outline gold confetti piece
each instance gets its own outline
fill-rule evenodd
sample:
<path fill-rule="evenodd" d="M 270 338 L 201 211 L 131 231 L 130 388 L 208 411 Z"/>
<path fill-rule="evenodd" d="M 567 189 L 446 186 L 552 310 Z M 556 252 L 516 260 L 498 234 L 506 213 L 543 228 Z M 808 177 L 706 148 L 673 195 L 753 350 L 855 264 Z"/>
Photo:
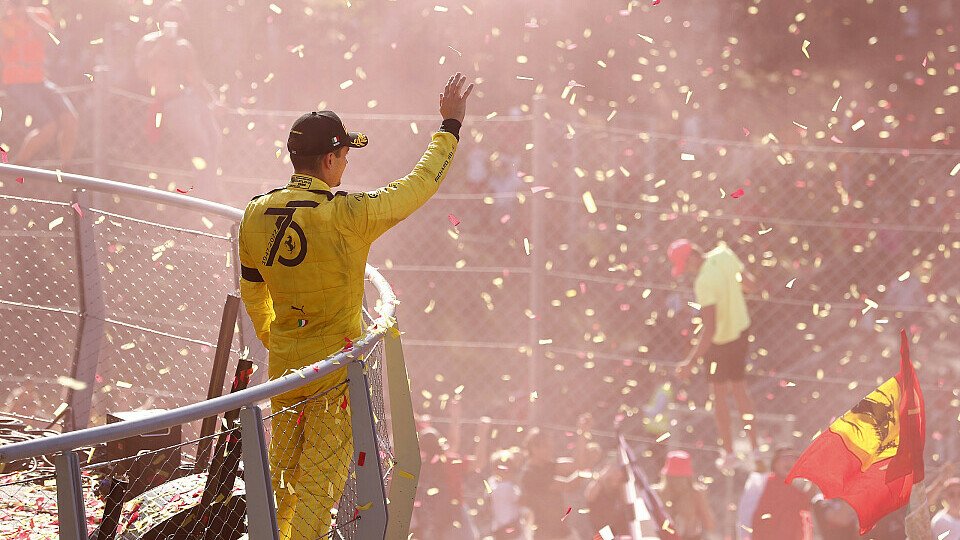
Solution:
<path fill-rule="evenodd" d="M 801 49 L 803 53 L 807 59 L 811 59 L 808 51 L 808 46 L 812 43 L 809 41 L 804 39 Z"/>
<path fill-rule="evenodd" d="M 196 156 L 191 158 L 192 164 L 196 170 L 200 171 L 206 169 L 207 165 L 206 161 L 202 157 Z"/>
<path fill-rule="evenodd" d="M 808 130 L 808 127 L 799 123 L 795 121 L 791 122 L 796 126 L 803 130 Z"/>
<path fill-rule="evenodd" d="M 96 45 L 103 44 L 104 42 L 104 38 L 101 37 L 90 41 L 89 44 L 92 45 Z"/>
<path fill-rule="evenodd" d="M 890 321 L 888 319 L 884 318 L 883 318 L 875 321 L 876 324 L 886 324 Z"/>
<path fill-rule="evenodd" d="M 49 223 L 48 226 L 48 230 L 52 230 L 62 224 L 64 220 L 63 216 L 56 218 Z"/>
<path fill-rule="evenodd" d="M 341 90 L 343 90 L 348 88 L 354 84 L 353 80 L 352 79 L 341 82 L 339 86 Z"/>
<path fill-rule="evenodd" d="M 688 301 L 687 304 L 690 307 L 696 310 L 700 310 L 702 305 L 696 302 Z"/>
<path fill-rule="evenodd" d="M 759 236 L 760 235 L 764 235 L 772 231 L 774 229 L 772 228 L 766 228 L 758 231 Z"/>
<path fill-rule="evenodd" d="M 597 213 L 598 209 L 594 199 L 590 191 L 587 191 L 582 194 L 582 199 L 585 207 L 589 214 L 593 214 Z"/>
<path fill-rule="evenodd" d="M 518 80 L 526 80 L 531 81 L 534 79 L 531 77 L 517 75 L 516 78 Z"/>
<path fill-rule="evenodd" d="M 439 488 L 434 487 L 430 487 L 426 492 L 428 496 L 433 496 L 439 493 Z"/>
<path fill-rule="evenodd" d="M 529 240 L 526 236 L 523 240 L 525 253 L 529 256 L 531 252 L 531 249 Z"/>
<path fill-rule="evenodd" d="M 960 172 L 960 163 L 957 163 L 951 171 L 949 176 L 957 176 Z"/>
<path fill-rule="evenodd" d="M 62 402 L 54 412 L 54 417 L 58 417 L 69 407 L 68 403 L 63 403 Z"/>
<path fill-rule="evenodd" d="M 116 381 L 116 386 L 120 388 L 123 388 L 128 389 L 133 387 L 133 384 L 125 381 L 121 381 L 120 380 Z"/>
<path fill-rule="evenodd" d="M 696 157 L 692 154 L 686 153 L 682 153 L 681 156 L 681 160 L 684 161 L 694 161 Z"/>
<path fill-rule="evenodd" d="M 423 312 L 426 313 L 431 313 L 435 307 L 436 303 L 434 299 L 431 299 L 429 303 L 426 307 Z"/>
<path fill-rule="evenodd" d="M 772 516 L 773 515 L 769 513 L 765 513 L 761 515 L 761 520 L 766 520 L 771 518 Z"/>
<path fill-rule="evenodd" d="M 792 289 L 793 286 L 797 279 L 798 278 L 793 278 L 786 284 L 786 288 L 788 288 Z"/>
<path fill-rule="evenodd" d="M 293 486 L 293 484 L 289 483 L 287 483 L 286 487 L 289 494 L 294 495 L 296 494 L 296 492 Z"/>
<path fill-rule="evenodd" d="M 950 530 L 946 530 L 938 535 L 937 540 L 944 540 L 949 536 L 950 536 L 951 531 Z"/>
<path fill-rule="evenodd" d="M 685 104 L 689 104 L 689 102 L 691 98 L 693 93 L 692 91 L 688 91 L 686 95 Z"/>
<path fill-rule="evenodd" d="M 162 121 L 162 112 L 157 112 L 155 116 L 155 126 L 156 128 L 160 128 Z"/>
<path fill-rule="evenodd" d="M 208 229 L 212 229 L 214 225 L 213 222 L 204 216 L 201 216 L 201 220 L 204 226 Z"/>
<path fill-rule="evenodd" d="M 638 33 L 637 36 L 649 44 L 653 44 L 655 42 L 654 41 L 651 37 L 641 34 Z"/>
<path fill-rule="evenodd" d="M 902 282 L 909 278 L 911 274 L 910 270 L 906 271 L 898 277 L 898 281 Z"/>
<path fill-rule="evenodd" d="M 132 349 L 136 347 L 136 344 L 133 342 L 129 342 L 122 345 L 120 346 L 121 350 L 128 350 Z"/>
<path fill-rule="evenodd" d="M 57 380 L 58 384 L 59 384 L 73 390 L 78 391 L 84 390 L 88 386 L 85 382 L 77 380 L 67 376 L 59 376 Z"/>
<path fill-rule="evenodd" d="M 397 468 L 396 470 L 399 475 L 404 478 L 409 479 L 415 479 L 414 475 L 404 470 Z"/>
<path fill-rule="evenodd" d="M 658 443 L 663 442 L 671 436 L 670 432 L 666 432 L 662 434 L 656 439 L 657 444 Z"/>
<path fill-rule="evenodd" d="M 357 507 L 357 510 L 359 510 L 363 511 L 368 510 L 373 507 L 373 502 L 370 502 L 363 505 Z"/>
<path fill-rule="evenodd" d="M 613 117 L 617 114 L 617 110 L 612 110 L 606 119 L 607 123 L 608 122 L 613 119 Z"/>
<path fill-rule="evenodd" d="M 416 122 L 410 122 L 410 128 L 413 134 L 417 135 L 419 132 L 418 126 Z"/>
<path fill-rule="evenodd" d="M 461 6 L 466 13 L 471 16 L 475 13 L 474 12 L 472 9 L 465 5 L 463 5 Z"/>
<path fill-rule="evenodd" d="M 741 524 L 740 527 L 745 531 L 751 534 L 753 533 L 753 529 L 750 527 L 746 525 Z"/>
<path fill-rule="evenodd" d="M 484 479 L 483 482 L 486 494 L 491 494 L 493 490 L 492 489 L 492 488 L 486 479 Z"/>
<path fill-rule="evenodd" d="M 851 128 L 853 131 L 857 131 L 860 129 L 865 126 L 865 120 L 861 119 L 855 123 Z"/>
<path fill-rule="evenodd" d="M 842 96 L 839 96 L 836 101 L 832 109 L 832 112 L 837 112 L 838 107 L 841 100 L 842 100 Z"/>
<path fill-rule="evenodd" d="M 722 187 L 718 189 L 720 189 L 721 199 L 725 198 L 726 194 Z"/>
<path fill-rule="evenodd" d="M 51 32 L 48 32 L 48 35 L 55 44 L 58 45 L 60 44 L 60 40 Z"/>
<path fill-rule="evenodd" d="M 712 361 L 710 365 L 709 370 L 710 375 L 715 375 L 716 373 L 717 366 L 717 362 L 713 361 Z"/>
<path fill-rule="evenodd" d="M 281 8 L 274 3 L 269 4 L 269 9 L 278 15 L 282 13 L 282 8 Z"/>
<path fill-rule="evenodd" d="M 171 368 L 163 368 L 158 371 L 158 374 L 163 375 L 167 374 L 171 372 Z"/>
<path fill-rule="evenodd" d="M 487 114 L 485 118 L 485 119 L 489 120 L 497 116 L 498 113 L 496 112 L 492 112 L 488 114 Z"/>
<path fill-rule="evenodd" d="M 548 345 L 553 343 L 553 340 L 551 339 L 541 339 L 537 342 L 541 345 Z"/>

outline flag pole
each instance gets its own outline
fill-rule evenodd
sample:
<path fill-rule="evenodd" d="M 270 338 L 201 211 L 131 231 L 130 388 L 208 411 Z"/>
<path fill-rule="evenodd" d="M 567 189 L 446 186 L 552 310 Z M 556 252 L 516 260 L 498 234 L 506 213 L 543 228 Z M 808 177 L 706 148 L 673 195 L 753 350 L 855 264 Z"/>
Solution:
<path fill-rule="evenodd" d="M 907 535 L 907 540 L 929 540 L 933 538 L 932 527 L 932 517 L 930 511 L 930 506 L 926 494 L 926 488 L 925 481 L 921 481 L 913 486 L 908 508 L 910 509 L 905 519 L 905 531 Z"/>

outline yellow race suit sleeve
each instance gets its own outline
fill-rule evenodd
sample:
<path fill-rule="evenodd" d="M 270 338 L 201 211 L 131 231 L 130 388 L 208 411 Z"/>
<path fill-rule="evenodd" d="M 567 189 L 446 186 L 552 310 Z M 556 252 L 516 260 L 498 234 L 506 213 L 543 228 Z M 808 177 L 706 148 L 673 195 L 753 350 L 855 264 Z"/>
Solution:
<path fill-rule="evenodd" d="M 272 298 L 265 282 L 257 267 L 257 260 L 250 256 L 245 247 L 244 237 L 242 232 L 239 236 L 239 253 L 241 268 L 240 291 L 241 298 L 253 323 L 255 331 L 265 348 L 269 349 L 271 323 L 276 318 L 274 310 Z M 243 222 L 241 222 L 241 232 L 243 227 Z"/>
<path fill-rule="evenodd" d="M 414 212 L 436 193 L 445 176 L 456 151 L 458 140 L 454 134 L 443 131 L 434 134 L 427 149 L 410 174 L 375 191 L 348 195 L 347 205 L 347 221 L 356 234 L 369 243 Z"/>

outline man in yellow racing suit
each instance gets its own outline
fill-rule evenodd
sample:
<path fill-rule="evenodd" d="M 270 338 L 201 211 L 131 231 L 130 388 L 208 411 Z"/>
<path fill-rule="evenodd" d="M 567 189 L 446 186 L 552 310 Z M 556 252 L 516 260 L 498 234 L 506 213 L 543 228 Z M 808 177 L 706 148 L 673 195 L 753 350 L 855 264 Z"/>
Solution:
<path fill-rule="evenodd" d="M 458 73 L 449 79 L 440 98 L 441 127 L 410 174 L 370 193 L 332 192 L 341 183 L 349 149 L 365 147 L 368 141 L 362 133 L 347 132 L 338 116 L 330 110 L 303 114 L 292 126 L 287 144 L 295 172 L 287 185 L 256 197 L 248 204 L 240 225 L 241 296 L 259 337 L 269 352 L 269 378 L 276 378 L 294 369 L 310 365 L 346 347 L 362 334 L 361 314 L 365 266 L 371 242 L 423 205 L 438 189 L 452 161 L 472 84 L 463 91 L 465 77 Z M 316 382 L 272 399 L 273 417 L 271 427 L 270 461 L 281 539 L 315 539 L 329 533 L 332 512 L 343 492 L 353 454 L 352 437 L 344 367 Z"/>

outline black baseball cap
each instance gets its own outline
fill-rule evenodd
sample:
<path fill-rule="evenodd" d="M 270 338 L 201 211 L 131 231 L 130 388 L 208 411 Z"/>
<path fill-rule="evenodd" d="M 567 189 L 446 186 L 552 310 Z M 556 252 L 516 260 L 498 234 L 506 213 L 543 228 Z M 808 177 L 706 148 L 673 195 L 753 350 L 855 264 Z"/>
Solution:
<path fill-rule="evenodd" d="M 293 123 L 288 139 L 287 147 L 290 154 L 300 156 L 317 156 L 332 152 L 344 147 L 361 148 L 367 146 L 368 140 L 363 133 L 346 131 L 342 121 L 334 111 L 325 110 L 312 112 L 304 114 Z"/>

